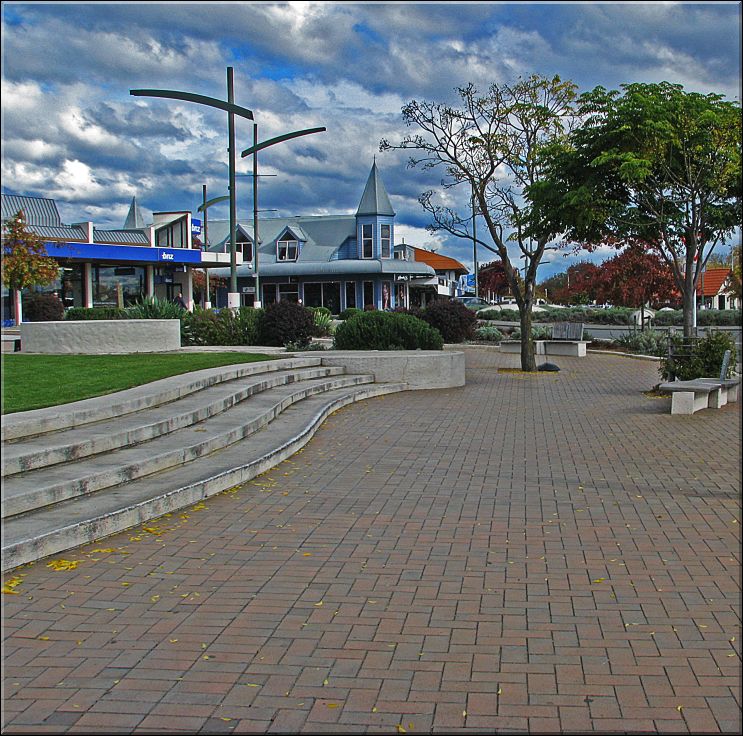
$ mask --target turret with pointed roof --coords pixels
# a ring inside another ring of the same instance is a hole
[[[146,227],[141,211],[135,197],[133,197],[127,217],[124,224],[123,229],[141,229]]]
[[[395,213],[393,209],[387,193],[376,165],[376,161],[374,160],[356,215],[358,216],[369,215],[381,215],[394,217]]]

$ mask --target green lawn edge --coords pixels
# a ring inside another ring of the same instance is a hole
[[[216,353],[176,353],[101,355],[38,355],[8,354],[2,356],[2,415],[67,404],[84,399],[105,395],[173,376],[219,366],[278,359],[280,356],[251,353],[220,352]]]

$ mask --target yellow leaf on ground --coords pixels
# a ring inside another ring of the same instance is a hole
[[[58,560],[53,560],[47,563],[47,567],[51,568],[56,571],[73,570],[78,566],[80,561],[74,561],[63,559],[56,559]]]

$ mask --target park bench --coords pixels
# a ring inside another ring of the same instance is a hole
[[[577,357],[585,357],[588,341],[583,341],[584,323],[568,322],[558,322],[553,325],[552,330],[552,338],[548,340],[542,340],[545,355],[565,355]]]
[[[700,378],[684,381],[677,380],[661,384],[659,389],[672,393],[671,414],[683,414],[688,415],[705,408],[713,408],[718,409],[728,403],[737,401],[740,378],[727,378],[728,370],[731,356],[730,350],[726,350],[724,354],[719,378]]]
[[[588,341],[583,340],[584,323],[559,322],[553,325],[551,339],[535,340],[535,354],[540,355],[560,355],[578,357],[585,357]],[[520,351],[520,340],[508,340],[500,342],[500,352],[516,353]]]

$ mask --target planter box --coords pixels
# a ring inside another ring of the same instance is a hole
[[[163,352],[180,349],[180,321],[176,319],[136,319],[132,320],[92,320],[21,323],[21,353],[62,354],[111,354]]]
[[[550,340],[535,340],[535,355],[559,355],[577,357],[585,357],[587,351],[586,347],[589,342],[586,341]],[[521,342],[516,340],[501,341],[499,348],[500,352],[507,353],[520,353],[521,349]]]

